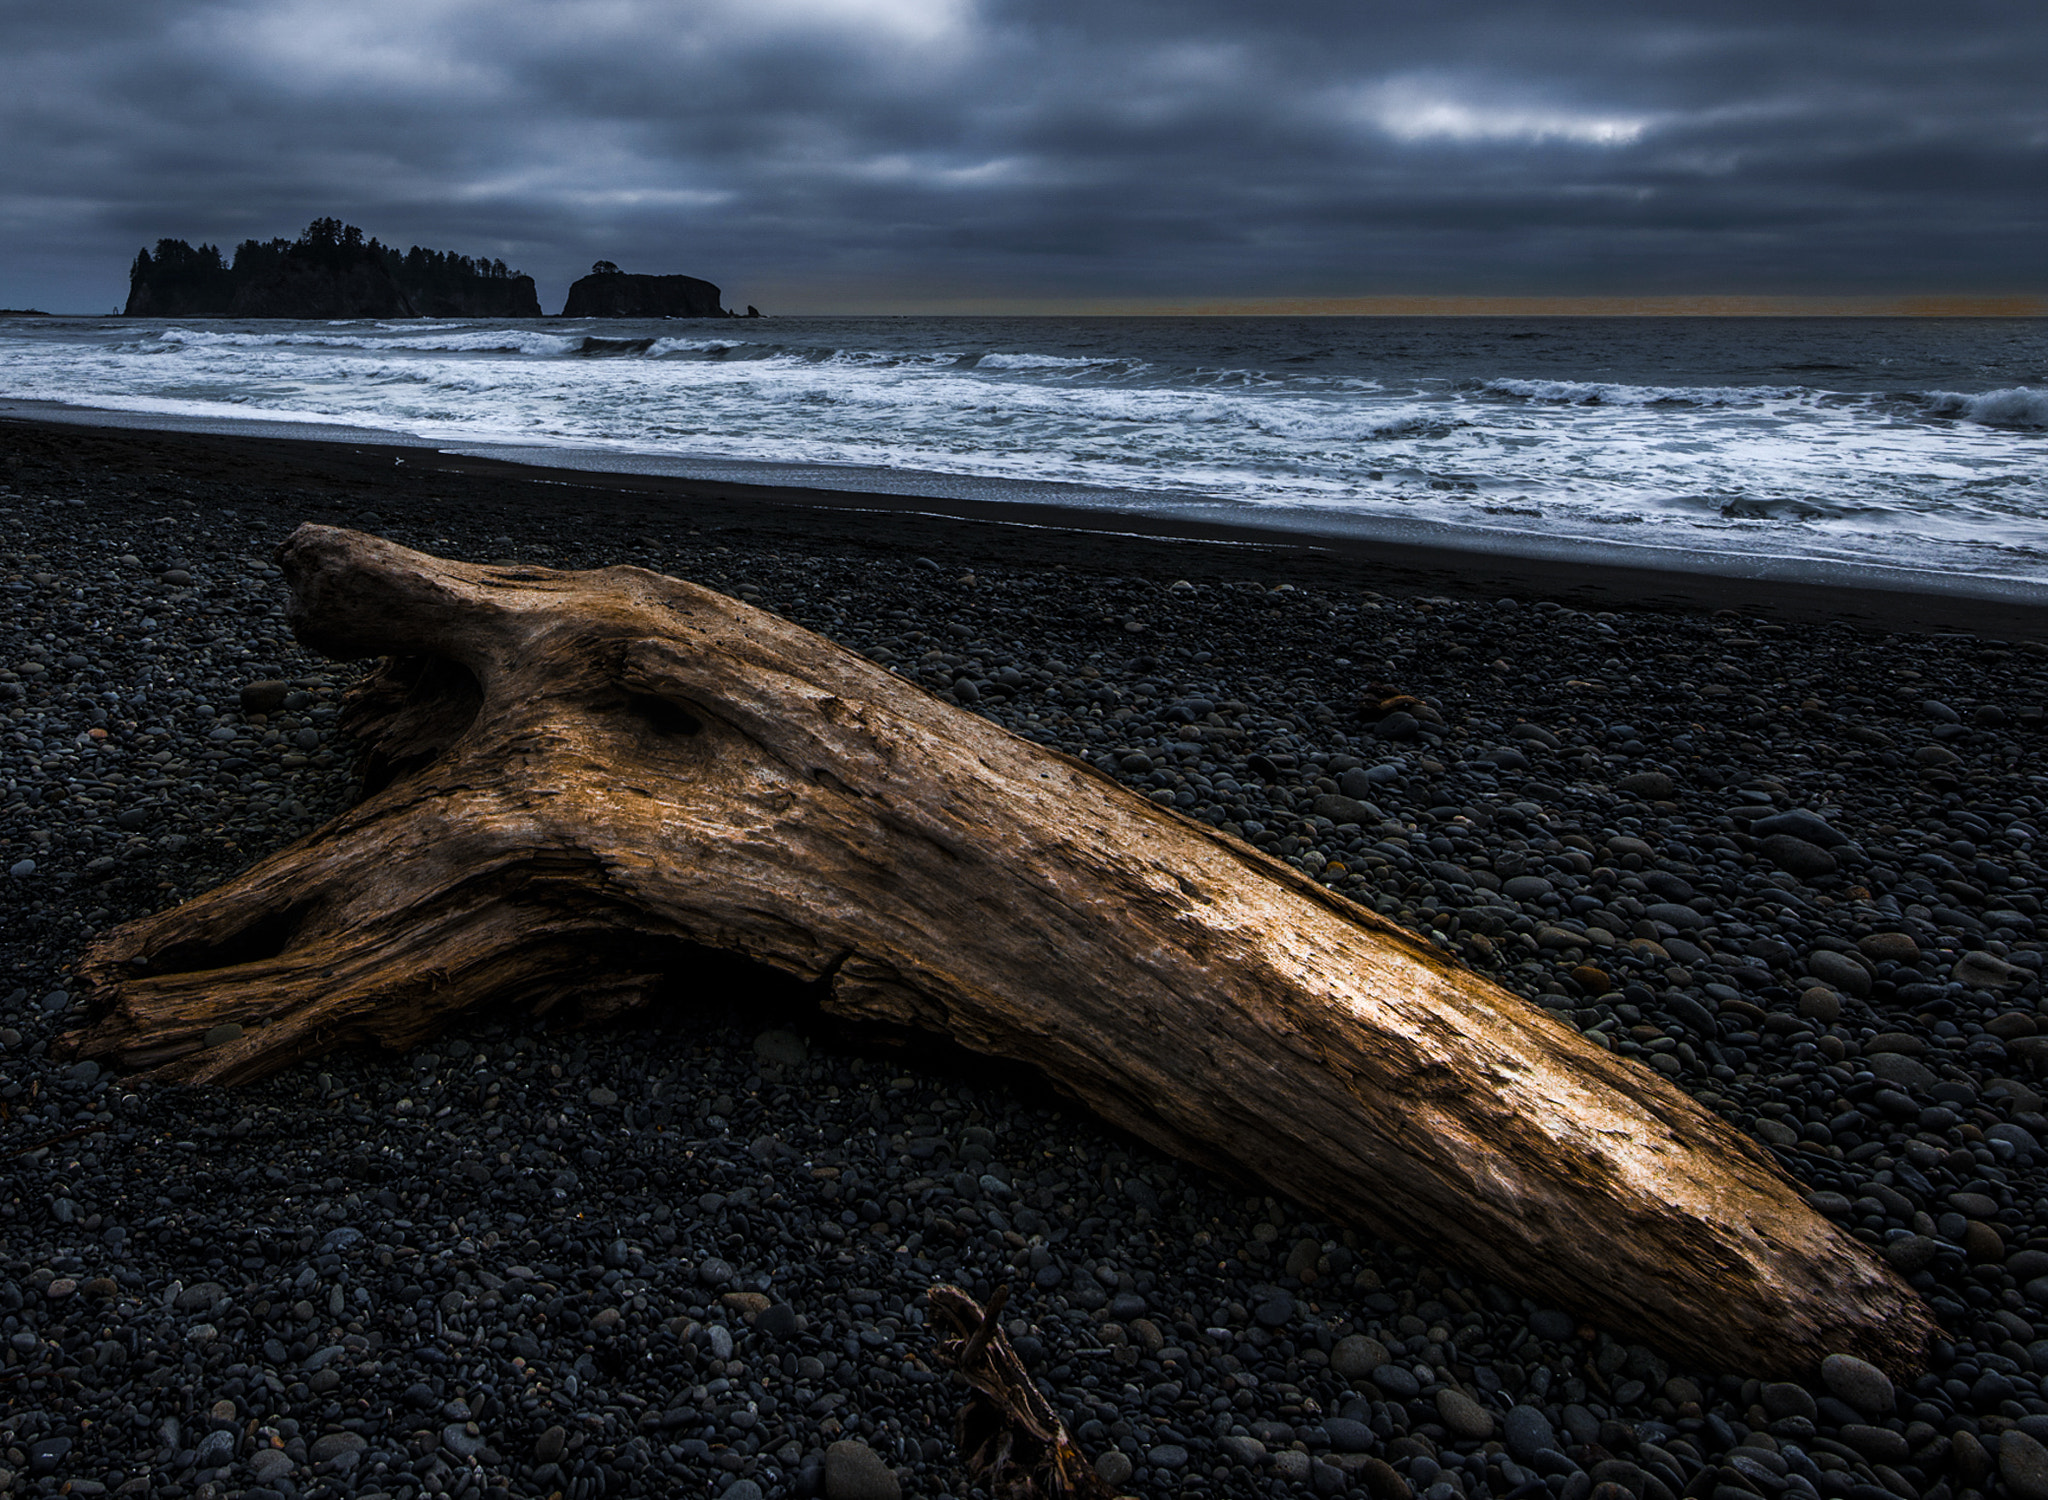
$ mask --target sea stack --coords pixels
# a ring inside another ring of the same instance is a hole
[[[684,275],[653,275],[625,273],[609,262],[600,261],[570,288],[562,317],[651,318],[712,318],[733,316],[722,307],[720,288],[705,280]]]

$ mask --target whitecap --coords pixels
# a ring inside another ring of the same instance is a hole
[[[2018,428],[2048,428],[2048,391],[2021,386],[1971,394],[1941,391],[1927,393],[1928,410],[1937,415],[1962,417],[1986,426]]]

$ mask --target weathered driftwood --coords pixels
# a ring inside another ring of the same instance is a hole
[[[1268,1185],[1340,1220],[1405,1239],[1605,1325],[1718,1367],[1791,1374],[1838,1350],[1902,1371],[1917,1365],[1933,1326],[1925,1306],[1870,1253],[1815,1214],[1764,1150],[1667,1083],[1295,871],[925,692],[797,626],[705,589],[629,567],[578,573],[448,562],[350,531],[305,525],[280,550],[300,638],[337,657],[388,656],[353,720],[370,753],[373,789],[357,807],[211,893],[103,936],[81,965],[94,1017],[77,1050],[170,1078],[235,1083],[350,1041],[408,1047],[476,1004],[544,1008],[571,994],[592,1014],[628,1007],[710,946],[820,982],[831,1012],[923,1027],[1038,1069],[1107,1119],[1181,1157]]]
[[[1101,1480],[1051,1404],[1037,1387],[1000,1326],[999,1317],[1007,1298],[1007,1287],[998,1286],[986,1308],[958,1286],[938,1285],[929,1289],[928,1300],[938,1323],[951,1330],[951,1337],[941,1337],[934,1352],[938,1361],[954,1370],[972,1391],[956,1421],[956,1443],[971,1478],[1002,1500],[1112,1500],[1113,1491]]]

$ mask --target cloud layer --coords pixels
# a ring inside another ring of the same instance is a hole
[[[121,299],[134,248],[163,234],[221,243],[294,231],[316,214],[338,213],[386,239],[501,257],[537,276],[548,307],[593,259],[703,275],[772,311],[1432,294],[1553,295],[1954,293],[2048,291],[2048,10],[2014,4],[1716,4],[1709,21],[1638,3],[1412,5],[1124,0],[228,0],[4,0],[0,29],[0,299],[95,312]]]

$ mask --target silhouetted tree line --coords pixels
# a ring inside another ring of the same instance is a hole
[[[297,239],[244,240],[228,264],[217,246],[166,238],[140,252],[131,269],[130,316],[540,316],[531,279],[509,269],[501,259],[481,259],[414,246],[404,253],[333,217],[316,218]]]

